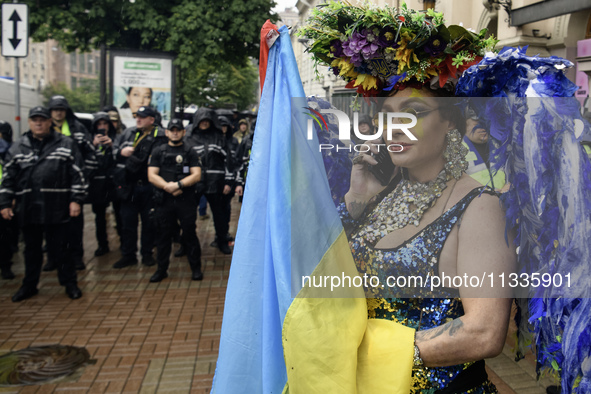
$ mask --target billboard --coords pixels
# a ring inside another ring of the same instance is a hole
[[[167,54],[150,52],[124,51],[117,51],[113,50],[110,57],[111,77],[111,102],[118,109],[123,123],[128,127],[135,125],[135,114],[140,106],[151,105],[162,115],[162,123],[165,127],[174,114],[174,96],[175,92],[173,60],[174,56]]]

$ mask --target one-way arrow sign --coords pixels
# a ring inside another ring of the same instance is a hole
[[[2,6],[2,56],[9,57],[28,57],[28,6],[25,4],[3,3]]]
[[[15,9],[12,14],[9,20],[13,22],[13,38],[9,39],[12,45],[13,49],[17,50],[16,49],[21,41],[22,40],[18,38],[18,33],[17,26],[21,19]]]

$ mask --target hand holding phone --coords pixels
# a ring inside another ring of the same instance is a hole
[[[382,186],[387,186],[389,183],[394,172],[395,166],[392,161],[390,156],[386,149],[382,146],[383,149],[379,149],[377,153],[372,153],[373,158],[377,161],[377,165],[369,165],[368,169],[376,178]]]

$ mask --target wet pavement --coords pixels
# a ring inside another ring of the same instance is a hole
[[[118,238],[114,230],[114,216],[109,214],[109,237],[111,252],[104,256],[93,257],[97,246],[94,231],[94,217],[89,206],[85,206],[85,270],[78,273],[79,284],[84,296],[76,301],[70,300],[59,285],[56,272],[43,272],[37,296],[19,303],[12,303],[10,297],[20,286],[24,269],[21,252],[13,258],[13,269],[17,276],[14,280],[0,280],[0,301],[3,310],[0,321],[0,355],[34,346],[67,345],[85,348],[93,361],[68,377],[38,385],[0,388],[0,392],[27,393],[195,393],[204,394],[210,392],[218,350],[225,294],[231,259],[209,245],[214,239],[213,219],[198,220],[198,236],[201,242],[204,281],[193,281],[186,257],[172,257],[168,278],[159,283],[150,283],[149,278],[157,268],[139,265],[117,270],[111,267],[120,258]],[[500,393],[543,394],[550,381],[536,382],[532,359],[515,363],[508,344],[501,355],[487,362],[490,379],[497,385]],[[230,233],[235,234],[240,205],[234,198]],[[179,247],[175,244],[173,252]]]
[[[114,216],[109,214],[109,237],[111,253],[100,257],[93,257],[97,246],[94,231],[94,217],[89,206],[85,206],[85,256],[86,270],[78,272],[78,281],[84,297],[71,301],[58,283],[56,271],[42,273],[38,295],[19,303],[12,303],[10,297],[20,286],[24,270],[22,253],[13,257],[15,280],[0,280],[0,303],[4,306],[0,323],[0,354],[35,346],[61,344],[86,348],[96,363],[85,367],[78,376],[71,376],[63,381],[26,387],[0,388],[0,392],[41,393],[64,392],[87,393],[167,393],[209,393],[217,358],[225,292],[231,259],[209,245],[214,239],[213,220],[198,220],[198,236],[202,245],[203,281],[191,281],[191,272],[186,257],[172,257],[168,278],[159,283],[150,283],[149,278],[157,268],[139,265],[117,270],[111,267],[120,258],[118,237],[114,231]],[[230,233],[235,234],[239,205],[235,201],[230,229]]]

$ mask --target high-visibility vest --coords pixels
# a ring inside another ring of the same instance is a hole
[[[489,186],[496,190],[502,189],[506,182],[505,173],[501,170],[497,171],[494,175],[478,152],[473,143],[466,137],[464,137],[463,145],[470,151],[466,154],[466,159],[468,162],[468,168],[466,173],[483,185]]]

